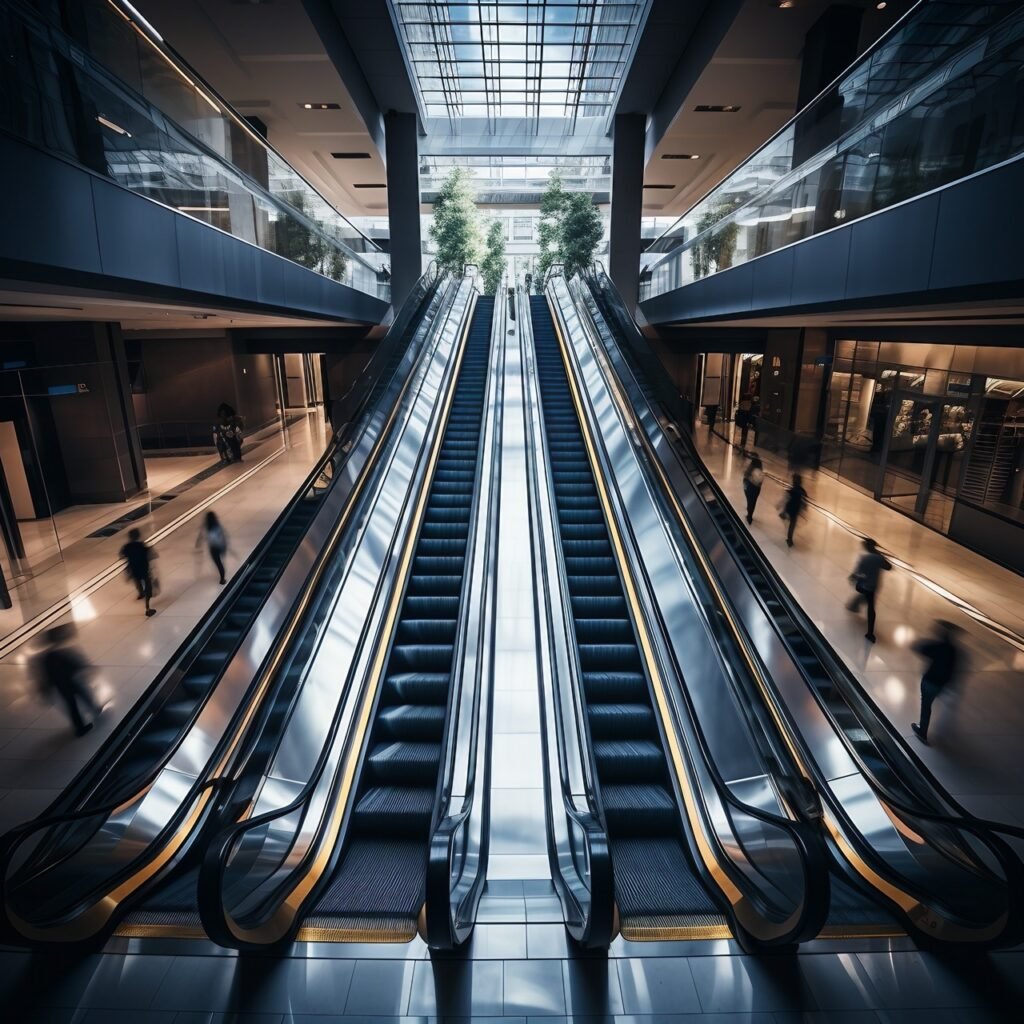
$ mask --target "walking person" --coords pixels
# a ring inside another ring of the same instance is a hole
[[[748,436],[751,425],[753,402],[753,398],[749,392],[743,395],[738,404],[735,418],[736,424],[740,429],[740,447],[745,449],[747,444]]]
[[[714,432],[715,424],[717,419],[718,409],[718,403],[705,405],[705,409],[707,420],[709,434]]]
[[[890,571],[893,565],[878,551],[876,542],[871,538],[865,538],[863,542],[864,552],[860,557],[850,577],[857,593],[846,606],[850,612],[858,612],[864,603],[867,608],[867,632],[865,636],[870,642],[875,643],[876,597],[880,582],[881,571]]]
[[[139,528],[134,528],[129,531],[129,542],[122,547],[120,554],[125,560],[127,574],[136,585],[139,599],[145,601],[145,616],[150,617],[156,614],[156,610],[151,608],[151,602],[154,592],[154,579],[152,573],[152,561],[157,555],[142,539]]]
[[[786,539],[787,547],[792,547],[794,543],[794,534],[797,523],[803,514],[807,503],[807,493],[802,486],[802,476],[798,473],[794,473],[792,477],[792,483],[785,496],[780,514],[781,518],[788,520],[788,527]]]
[[[956,634],[961,630],[952,623],[942,620],[936,620],[936,638],[917,642],[912,649],[923,657],[928,663],[920,683],[921,703],[919,722],[911,724],[912,732],[921,742],[928,744],[928,731],[930,726],[932,706],[936,698],[944,691],[951,691],[964,658],[956,641]]]
[[[748,524],[752,524],[754,513],[764,480],[764,472],[761,457],[755,454],[751,458],[743,477],[743,487],[746,500],[746,520]]]
[[[65,623],[52,628],[45,633],[44,639],[46,646],[34,659],[33,670],[40,695],[51,700],[54,693],[63,703],[76,735],[80,737],[89,732],[102,711],[88,684],[88,675],[92,667],[80,650],[73,644],[75,629],[73,623]],[[92,721],[86,721],[79,706],[83,706],[91,715]]]
[[[226,584],[225,569],[223,559],[228,547],[227,535],[215,512],[211,511],[207,512],[196,543],[196,549],[205,541],[210,556],[218,572],[220,585]]]

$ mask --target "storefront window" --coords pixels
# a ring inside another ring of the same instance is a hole
[[[961,492],[961,498],[1004,516],[1024,522],[1024,381],[985,378],[985,390],[978,418],[977,430],[973,442]]]

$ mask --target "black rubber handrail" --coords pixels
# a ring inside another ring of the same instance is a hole
[[[702,478],[723,512],[732,520],[733,532],[773,588],[773,596],[779,602],[840,692],[854,700],[849,705],[863,725],[866,714],[876,728],[865,730],[879,746],[895,746],[934,792],[956,812],[952,814],[914,806],[893,795],[848,740],[844,729],[834,721],[828,708],[822,704],[816,687],[809,684],[816,701],[833,724],[846,749],[878,798],[886,805],[910,819],[972,834],[988,849],[1004,872],[1009,902],[1009,923],[999,942],[1011,943],[1024,933],[1024,864],[999,834],[1024,840],[1024,828],[978,818],[959,805],[946,791],[906,743],[881,721],[876,707],[825,638],[808,622],[804,613],[768,561],[738,525],[737,514],[701,462],[688,436],[677,430],[687,457],[701,470]],[[645,349],[648,343],[626,312],[605,274],[592,276],[591,293],[597,302],[599,292],[617,319],[628,345],[624,346],[612,335],[638,389],[649,397],[653,393],[672,418],[671,405],[678,407],[679,397],[672,404],[660,402],[660,393],[670,388],[663,373],[644,383],[629,358],[637,346]],[[788,720],[788,710],[782,702],[775,702],[778,709]],[[778,616],[765,607],[766,614],[775,622]],[[794,656],[794,663],[805,673],[800,660]],[[780,636],[789,651],[791,647],[780,630]],[[694,485],[695,492],[705,501],[699,486]],[[624,330],[626,319],[632,330]],[[646,356],[656,359],[648,350]],[[926,894],[934,902],[934,894]]]
[[[242,836],[273,821],[278,820],[301,809],[321,780],[340,728],[358,660],[354,658],[333,713],[331,724],[309,776],[289,803],[256,816],[224,825],[208,844],[204,854],[198,882],[200,914],[206,931],[214,941],[229,947],[248,948],[231,933],[224,912],[223,901],[226,874],[231,856]],[[304,870],[315,855],[318,844],[314,840],[290,873],[289,877]],[[315,885],[305,901],[306,906],[315,900],[323,882],[330,874],[329,870],[324,872],[319,884]],[[275,901],[277,893],[289,884],[286,877],[263,901],[264,906]],[[366,642],[371,623],[368,617],[361,628],[358,644],[361,648]],[[378,600],[384,581],[383,577],[377,582],[371,604]],[[296,913],[292,932],[298,927],[303,913]],[[472,305],[467,303],[465,316],[472,317]],[[444,387],[454,387],[456,382],[450,378]],[[396,533],[389,550],[401,539]],[[353,794],[358,784],[357,777],[353,782]],[[421,481],[421,486],[427,487],[430,481]],[[393,638],[387,638],[389,648]],[[341,835],[346,831],[343,822]]]
[[[670,686],[665,689],[676,706],[676,716],[689,722],[697,753],[722,803],[731,810],[772,827],[788,836],[803,868],[804,896],[800,913],[787,934],[772,944],[786,945],[812,938],[820,932],[828,912],[829,879],[826,856],[817,831],[806,822],[782,816],[745,803],[733,794],[718,768],[688,690],[685,686]],[[717,832],[709,825],[704,834],[717,848],[717,862],[756,908],[764,914],[765,903],[759,893],[751,893],[748,877],[733,868],[731,857],[721,849]],[[641,610],[652,622],[651,636],[668,636],[668,628],[661,615],[660,608],[641,601]],[[595,449],[606,481],[618,486],[602,444]],[[732,920],[737,933],[746,932],[756,946],[764,945],[740,924],[729,904],[716,900]],[[641,559],[631,559],[631,570],[635,577],[644,579],[649,593],[652,585]],[[627,548],[627,558],[637,550],[631,523],[623,516],[618,525],[631,538]],[[685,674],[677,663],[672,651],[662,646],[662,656],[669,661],[677,679],[685,679]],[[707,887],[714,897],[719,891],[716,885],[709,881]],[[707,823],[708,813],[705,805],[702,815]],[[701,790],[696,784],[693,791],[700,796]],[[684,742],[681,747],[689,750],[689,744]],[[703,874],[703,867],[698,862],[698,870]],[[681,704],[683,715],[678,712]]]

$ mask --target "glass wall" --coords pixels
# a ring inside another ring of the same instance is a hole
[[[947,532],[957,500],[1024,524],[1024,378],[1024,354],[1018,349],[837,340],[828,388],[821,466],[940,531]]]
[[[643,273],[640,299],[659,295],[1000,163],[1024,151],[1024,8],[1018,3],[951,3],[926,1],[853,67],[839,84],[820,97],[658,239],[647,253],[670,253]]]
[[[389,292],[386,254],[342,217],[251,128],[169,51],[149,29],[121,15],[120,8],[103,0],[88,0],[60,6],[59,27],[34,13],[28,5],[12,1],[0,7],[0,44],[6,57],[0,66],[0,129],[79,163],[129,189],[337,281],[387,300]],[[32,6],[49,16],[59,5],[39,1]]]

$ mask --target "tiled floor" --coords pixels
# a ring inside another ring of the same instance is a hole
[[[750,531],[788,586],[897,728],[913,744],[910,722],[917,720],[922,663],[910,645],[930,632],[934,619],[945,618],[962,625],[968,667],[958,694],[935,707],[929,745],[917,749],[932,771],[969,810],[979,815],[1024,826],[1024,779],[1021,774],[1024,740],[1024,585],[1020,576],[995,564],[824,473],[805,474],[805,485],[813,502],[790,550],[785,546],[785,524],[777,514],[788,472],[784,461],[762,451],[767,475]],[[860,553],[863,535],[873,536],[896,565],[883,575],[878,600],[877,644],[865,640],[865,619],[844,609],[853,592],[848,577]],[[746,460],[736,449],[702,429],[698,437],[701,455],[736,508],[745,512],[741,479]],[[1006,629],[1006,637],[981,623],[964,604]]]
[[[64,562],[14,591],[15,608],[0,612],[0,814],[0,832],[38,813],[51,801],[105,739],[219,593],[216,572],[204,551],[195,549],[200,517],[211,499],[229,534],[228,572],[242,563],[307,474],[326,443],[320,418],[314,416],[289,428],[287,449],[282,449],[279,435],[254,448],[243,464],[227,467],[138,523],[145,536],[158,535],[156,572],[162,587],[153,604],[159,614],[146,620],[132,586],[125,580],[117,553],[127,538],[121,533],[109,538],[84,539],[66,548]],[[96,669],[94,686],[99,696],[112,704],[88,736],[76,740],[58,708],[40,703],[31,684],[28,665],[39,630],[70,618],[77,624],[80,645]]]

